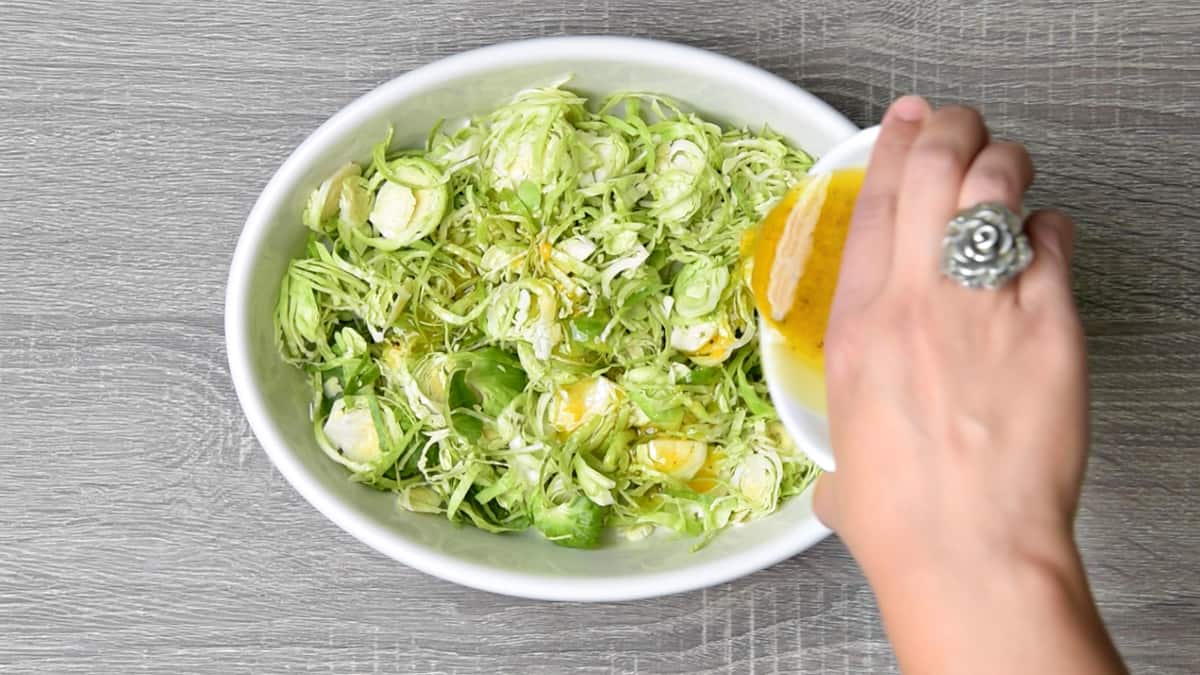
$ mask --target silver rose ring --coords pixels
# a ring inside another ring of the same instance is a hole
[[[1033,250],[1023,228],[1022,218],[1001,203],[984,202],[960,211],[948,224],[942,247],[941,267],[943,275],[969,288],[998,289],[1030,265],[1033,259]]]

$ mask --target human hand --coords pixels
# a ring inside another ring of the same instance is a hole
[[[951,652],[957,632],[979,653],[971,631],[1005,630],[1016,643],[1029,647],[1052,635],[1034,621],[1004,624],[1004,604],[1012,594],[1060,595],[1059,608],[1092,606],[1071,534],[1088,444],[1087,383],[1084,338],[1070,287],[1071,220],[1059,211],[1036,212],[1025,223],[1036,254],[1032,265],[1001,290],[968,290],[941,275],[939,259],[946,224],[960,208],[997,200],[1020,214],[1023,194],[1033,179],[1033,165],[1023,145],[991,140],[978,112],[952,105],[933,112],[921,98],[905,97],[895,102],[886,115],[854,213],[825,344],[829,420],[837,471],[822,477],[815,500],[818,516],[838,532],[876,589],[890,633],[910,634],[913,606],[942,614],[951,625],[933,623],[943,652]],[[902,663],[941,672],[921,651],[906,653],[896,645]],[[955,670],[985,671],[961,662]],[[1025,662],[1035,672],[1056,672]],[[1009,606],[1020,618],[1028,609]],[[1014,644],[997,645],[1004,653]]]

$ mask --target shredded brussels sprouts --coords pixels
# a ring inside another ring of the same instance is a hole
[[[570,547],[596,547],[607,528],[638,539],[661,527],[704,541],[730,524],[768,514],[811,483],[818,470],[790,443],[768,399],[755,346],[756,319],[740,239],[806,172],[812,159],[769,130],[723,129],[655,95],[621,93],[589,111],[585,98],[556,86],[519,92],[510,104],[452,129],[439,124],[422,150],[392,150],[390,133],[376,148],[368,165],[345,164],[313,191],[301,219],[311,231],[305,254],[291,263],[281,287],[275,320],[281,354],[306,372],[312,388],[312,430],[320,447],[358,482],[395,494],[398,507],[500,532],[536,528],[550,541]]]

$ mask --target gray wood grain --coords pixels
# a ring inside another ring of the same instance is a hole
[[[999,134],[1027,141],[1040,167],[1034,202],[1068,207],[1082,222],[1077,288],[1087,322],[1094,375],[1095,447],[1077,529],[1097,596],[1120,648],[1137,673],[1195,673],[1200,664],[1200,233],[1194,210],[1200,182],[1200,6],[1193,2],[876,2],[759,0],[746,9],[719,0],[609,1],[511,0],[359,4],[261,2],[0,2],[0,522],[0,672],[635,672],[834,673],[895,671],[872,596],[837,540],[737,583],[651,601],[594,605],[541,603],[472,592],[409,570],[356,543],[303,502],[273,470],[242,418],[226,371],[221,316],[226,267],[245,214],[272,171],[311,130],[345,103],[392,76],[451,53],[507,39],[567,33],[616,33],[659,37],[709,48],[761,65],[814,91],[863,124],[875,121],[890,98],[907,91],[980,105]]]

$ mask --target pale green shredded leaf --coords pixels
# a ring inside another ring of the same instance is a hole
[[[652,94],[620,94],[591,109],[586,99],[562,87],[522,90],[508,105],[460,124],[437,124],[423,149],[393,149],[389,132],[366,163],[347,163],[315,187],[300,220],[311,231],[305,253],[291,263],[282,282],[274,320],[281,354],[310,375],[313,435],[321,449],[360,482],[395,494],[399,509],[442,516],[496,533],[534,528],[556,544],[585,548],[598,546],[606,529],[635,540],[662,528],[705,542],[732,523],[767,515],[810,484],[818,470],[791,444],[771,406],[753,343],[757,322],[740,249],[742,238],[805,173],[813,160],[770,130],[725,129]]]

